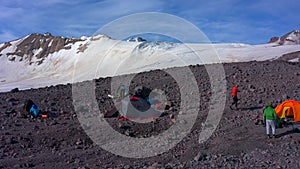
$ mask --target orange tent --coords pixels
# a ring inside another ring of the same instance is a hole
[[[294,118],[294,122],[296,122],[300,121],[300,103],[294,100],[288,100],[283,102],[275,108],[276,113],[279,118],[286,118],[291,117],[289,118]]]

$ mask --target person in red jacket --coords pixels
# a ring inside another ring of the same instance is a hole
[[[233,87],[232,90],[232,95],[233,101],[231,105],[230,104],[230,109],[232,109],[232,105],[235,105],[236,110],[237,109],[238,99],[237,94],[238,90],[238,86],[237,85]]]

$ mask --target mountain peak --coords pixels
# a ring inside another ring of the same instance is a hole
[[[269,42],[270,43],[278,43],[280,45],[299,45],[300,43],[300,30],[294,30],[280,37],[272,37]]]
[[[140,37],[133,37],[126,40],[128,42],[146,42],[147,40]]]
[[[298,30],[294,30],[290,32],[281,37],[280,40],[282,45],[299,45],[300,43],[300,31]]]
[[[43,34],[34,33],[34,34],[27,35],[26,37],[5,43],[0,46],[0,51],[1,55],[5,55],[12,61],[18,60],[20,61],[25,60],[29,62],[30,64],[34,57],[39,60],[38,64],[42,63],[45,57],[49,56],[48,55],[58,51],[62,49],[69,49],[71,48],[71,44],[73,44],[78,41],[84,41],[81,39],[71,38],[67,38],[59,36],[53,36],[51,33],[47,32]]]

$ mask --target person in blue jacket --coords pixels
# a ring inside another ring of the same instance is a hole
[[[34,117],[39,117],[40,116],[40,112],[38,108],[35,104],[33,104],[30,109],[30,114],[31,112]]]
[[[34,117],[36,118],[37,117],[41,116],[41,112],[38,108],[36,104],[33,104],[35,103],[31,100],[27,100],[24,105],[24,109],[28,112]]]

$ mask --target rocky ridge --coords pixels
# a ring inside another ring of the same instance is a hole
[[[38,60],[38,64],[42,63],[45,57],[46,57],[50,54],[57,52],[63,49],[67,49],[65,50],[71,49],[72,44],[76,43],[74,42],[83,41],[80,39],[72,38],[68,38],[56,36],[52,36],[49,32],[44,34],[33,34],[29,35],[24,38],[4,43],[0,48],[0,53],[5,50],[9,51],[0,55],[6,55],[6,57],[8,57],[10,61],[21,61],[25,60],[30,63],[31,62],[35,59]]]

